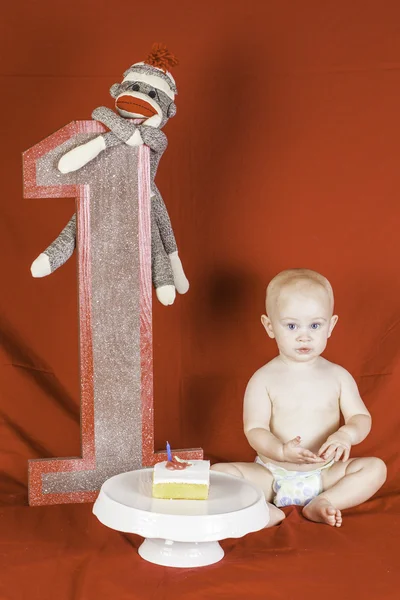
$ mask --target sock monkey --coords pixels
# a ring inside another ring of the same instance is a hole
[[[104,124],[110,131],[74,148],[61,157],[57,166],[61,173],[68,173],[79,169],[95,158],[102,152],[117,145],[124,144],[133,147],[145,144],[150,148],[151,219],[152,280],[159,300],[164,305],[173,304],[175,297],[175,290],[182,294],[186,293],[189,287],[178,253],[177,247],[169,216],[163,200],[154,180],[160,159],[167,147],[167,138],[161,130],[170,118],[176,115],[175,96],[177,92],[175,81],[167,67],[177,65],[177,60],[162,45],[154,45],[153,50],[145,62],[134,63],[125,73],[122,83],[116,83],[111,86],[110,93],[114,99],[117,113],[106,107],[96,108],[92,114],[92,118]],[[73,253],[76,243],[76,216],[75,214],[53,243],[32,263],[31,272],[34,277],[42,277],[51,273],[66,262]],[[134,124],[133,119],[142,119],[140,123]]]

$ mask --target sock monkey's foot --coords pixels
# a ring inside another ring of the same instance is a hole
[[[42,253],[34,260],[31,266],[31,273],[33,277],[38,278],[46,276],[50,274],[51,270],[49,258],[46,254]]]
[[[180,294],[184,294],[188,291],[189,287],[189,283],[184,272],[182,264],[179,256],[177,251],[170,254],[169,257],[173,274],[174,282],[176,289]]]
[[[156,288],[156,294],[158,299],[162,304],[166,306],[171,305],[173,304],[176,296],[175,287],[176,286],[170,285],[167,285]]]

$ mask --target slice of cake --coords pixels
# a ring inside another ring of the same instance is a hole
[[[152,496],[155,498],[168,499],[195,499],[202,500],[208,498],[210,474],[210,461],[206,460],[199,460],[183,461],[177,457],[173,457],[172,461],[165,461],[155,464],[153,474]]]

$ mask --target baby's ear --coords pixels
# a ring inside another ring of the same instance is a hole
[[[275,338],[275,334],[274,334],[271,321],[268,316],[264,315],[261,316],[261,321],[267,333],[270,338]]]
[[[328,338],[330,337],[335,326],[338,320],[338,315],[333,315],[330,320],[328,336]]]

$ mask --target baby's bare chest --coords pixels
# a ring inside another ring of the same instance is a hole
[[[340,385],[335,376],[325,375],[310,378],[292,377],[271,379],[268,391],[272,405],[272,412],[276,414],[280,413],[284,413],[288,415],[301,412],[321,412],[336,413],[339,409]]]

